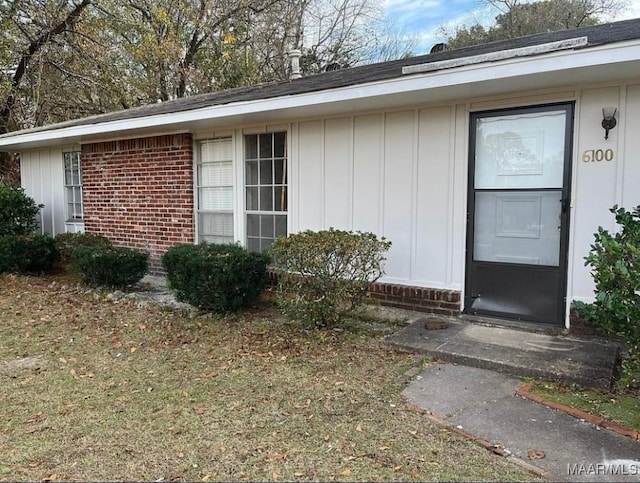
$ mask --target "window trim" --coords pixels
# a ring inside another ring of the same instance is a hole
[[[194,209],[194,240],[196,244],[205,241],[201,232],[200,214],[205,213],[230,214],[232,218],[232,233],[230,237],[221,236],[218,238],[228,238],[228,243],[234,243],[236,236],[236,212],[235,191],[236,187],[235,164],[235,140],[233,135],[222,135],[218,136],[194,139],[193,187]],[[230,162],[232,176],[231,185],[220,185],[219,187],[231,187],[231,210],[200,210],[200,189],[210,187],[201,184],[199,173],[199,168],[205,164],[221,164],[226,162]],[[230,159],[213,161],[203,162],[201,148],[204,143],[215,141],[225,141],[230,143]]]
[[[62,156],[63,160],[63,181],[65,205],[65,223],[84,223],[84,198],[82,167],[82,160],[81,151],[75,150],[73,151],[64,151]],[[77,164],[78,184],[73,184],[74,173],[72,156],[77,156]],[[67,184],[67,173],[70,172],[72,184]],[[79,202],[76,198],[76,188],[79,188]],[[79,217],[76,211],[76,207],[79,203],[80,208]],[[66,168],[68,162],[72,163],[70,168]],[[72,213],[70,213],[70,205],[72,208]],[[72,193],[70,198],[70,192]]]
[[[260,252],[267,248],[262,246],[262,240],[268,240],[273,238],[262,236],[262,220],[259,221],[259,236],[249,236],[249,215],[263,215],[273,217],[274,238],[279,236],[276,230],[276,217],[284,218],[285,235],[289,232],[289,216],[291,191],[289,182],[291,177],[289,162],[290,158],[289,142],[290,134],[287,129],[275,129],[270,131],[252,132],[245,132],[242,137],[242,161],[243,181],[242,190],[244,211],[243,215],[244,231],[243,241],[246,248],[251,251],[249,240],[258,240],[260,245]],[[271,210],[249,209],[248,202],[248,188],[256,188],[258,198],[258,209],[260,205],[260,189],[270,187],[272,191],[272,208],[275,208],[278,188],[282,188],[281,192],[286,199],[286,205],[284,210]],[[260,163],[266,160],[271,160],[271,184],[264,184],[260,178]],[[271,135],[271,157],[261,157],[259,139],[265,135]],[[248,166],[250,162],[257,162],[257,184],[248,184]],[[276,156],[274,138],[275,134],[284,134],[283,156]],[[257,137],[256,157],[248,158],[247,145],[248,137]],[[286,183],[275,183],[275,161],[283,161],[282,174],[285,179]]]

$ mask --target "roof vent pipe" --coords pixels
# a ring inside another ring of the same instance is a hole
[[[289,78],[292,80],[300,79],[302,76],[300,72],[300,65],[299,60],[301,56],[301,51],[297,49],[289,51],[288,56],[290,61],[290,65],[291,69]]]

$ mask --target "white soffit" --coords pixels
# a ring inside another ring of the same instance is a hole
[[[424,73],[476,64],[510,59],[518,57],[533,56],[563,50],[573,49],[577,47],[585,47],[588,43],[588,37],[584,36],[583,37],[575,38],[531,46],[494,52],[472,56],[409,66],[403,67],[402,74],[407,74]]]

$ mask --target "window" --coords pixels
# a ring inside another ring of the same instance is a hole
[[[198,241],[206,241],[212,243],[234,243],[233,212],[233,187],[232,138],[219,138],[200,142],[196,176],[197,190]]]
[[[83,217],[82,186],[82,176],[80,162],[80,152],[64,152],[64,163],[65,193],[66,203],[66,215],[68,221],[81,221]]]
[[[286,132],[278,132],[245,136],[245,159],[246,221],[247,247],[250,251],[263,252],[279,236],[287,234],[287,165]]]

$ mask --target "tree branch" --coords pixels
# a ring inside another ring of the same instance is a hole
[[[55,37],[61,34],[67,30],[77,21],[84,10],[91,4],[91,0],[83,0],[73,8],[65,18],[48,30],[43,32],[34,40],[29,45],[26,50],[21,56],[20,60],[12,77],[10,90],[0,110],[0,134],[7,133],[8,124],[11,114],[16,102],[16,93],[22,81],[33,56]]]

